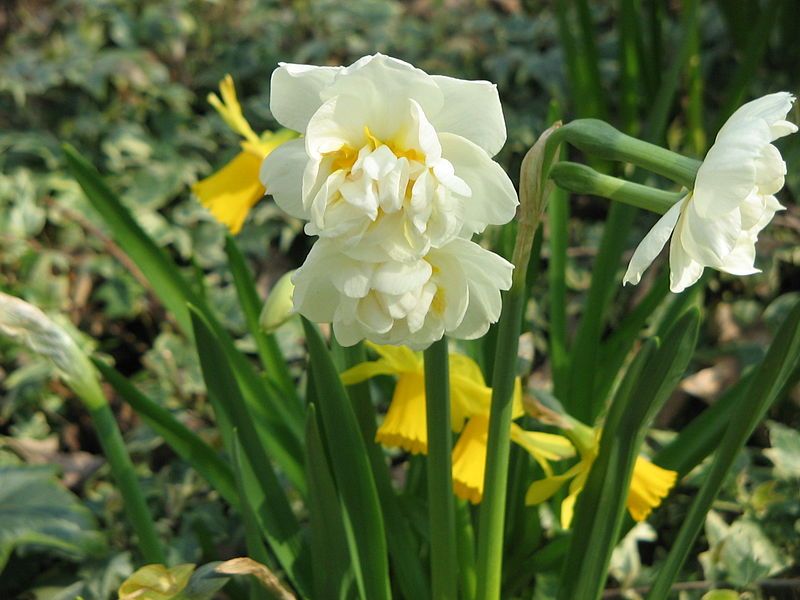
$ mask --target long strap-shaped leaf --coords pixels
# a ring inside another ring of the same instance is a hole
[[[336,600],[348,597],[349,584],[352,585],[352,578],[349,568],[347,540],[341,507],[327,456],[317,422],[317,412],[314,404],[309,404],[306,433],[306,465],[309,483],[308,503],[313,571],[313,582],[315,597]]]
[[[302,593],[307,593],[308,587],[298,564],[301,548],[299,537],[299,524],[291,508],[285,493],[275,473],[270,458],[265,451],[246,406],[239,386],[220,345],[219,339],[206,320],[194,307],[190,307],[199,358],[209,397],[216,413],[225,413],[227,422],[231,424],[242,447],[243,453],[240,470],[248,496],[241,500],[248,502],[259,521],[264,535],[276,557],[294,585]],[[229,440],[228,445],[236,444],[236,440]],[[235,447],[229,449],[233,455]]]
[[[622,525],[632,472],[645,434],[652,420],[677,385],[691,358],[696,341],[699,321],[699,311],[691,310],[675,323],[658,350],[654,339],[648,342],[634,361],[613,402],[604,426],[597,457],[576,504],[570,547],[564,564],[558,598],[562,600],[592,600],[600,597],[604,586],[608,565]]]
[[[375,409],[372,402],[369,384],[367,381],[346,387],[351,401],[368,454],[384,518],[389,553],[392,569],[396,576],[393,581],[405,598],[427,598],[430,594],[429,587],[419,557],[419,551],[410,526],[408,517],[403,511],[391,480],[391,476],[382,447],[375,442],[376,428],[376,420]],[[362,343],[352,347],[343,348],[342,352],[345,366],[349,368],[366,361],[367,357]]]
[[[243,396],[262,443],[280,466],[301,495],[305,494],[305,484],[301,461],[303,426],[301,411],[291,409],[291,403],[267,382],[262,382],[245,356],[236,349],[231,338],[219,323],[203,299],[189,285],[175,265],[142,229],[116,195],[108,186],[95,168],[72,147],[65,144],[64,151],[69,169],[83,189],[91,203],[107,223],[115,240],[139,267],[152,285],[154,292],[171,312],[186,335],[192,336],[192,323],[186,305],[191,304],[199,310],[213,331],[241,387]]]
[[[115,240],[139,267],[147,278],[155,292],[173,315],[184,332],[191,333],[191,324],[187,306],[188,301],[198,306],[200,299],[189,286],[174,264],[142,229],[108,186],[94,167],[70,145],[65,144],[63,148],[69,170],[82,188],[92,205],[100,214],[111,230]]]
[[[285,360],[273,335],[264,331],[259,324],[259,320],[261,309],[261,302],[256,291],[254,282],[246,263],[245,258],[232,236],[228,235],[226,239],[225,249],[239,300],[249,330],[255,341],[261,362],[268,376],[275,382],[290,404],[289,408],[295,410],[301,417],[303,412],[295,386],[289,374]]]
[[[326,441],[337,490],[343,506],[345,519],[349,521],[353,539],[347,539],[361,597],[371,600],[382,600],[390,597],[387,550],[382,513],[365,446],[351,404],[331,358],[330,353],[316,326],[303,319],[313,375],[318,393],[318,405],[323,436]]]
[[[800,358],[800,302],[798,302],[782,324],[764,360],[754,375],[746,393],[741,396],[735,418],[730,419],[725,433],[720,442],[703,484],[696,496],[679,532],[665,563],[661,568],[648,596],[648,600],[660,600],[666,597],[686,558],[711,506],[738,454],[757,425],[761,420],[796,367]]]
[[[167,410],[143,394],[122,375],[112,367],[99,360],[93,359],[94,364],[115,390],[154,431],[159,434],[170,447],[208,481],[217,492],[232,506],[237,507],[239,502],[233,470],[230,465],[221,458],[218,453],[193,432],[180,422]]]

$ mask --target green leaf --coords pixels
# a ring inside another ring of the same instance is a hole
[[[303,322],[316,388],[325,391],[317,396],[324,438],[327,444],[327,453],[330,458],[337,490],[342,504],[345,517],[352,529],[352,539],[348,539],[351,558],[362,597],[378,600],[390,597],[386,540],[382,513],[366,450],[354,412],[330,355],[329,351],[316,326],[303,318]]]
[[[352,572],[349,568],[348,559],[347,537],[341,508],[329,463],[317,422],[316,407],[311,403],[308,413],[306,435],[306,464],[309,482],[308,506],[310,523],[314,591],[315,597],[321,598],[340,599],[348,597],[349,578],[352,582]]]
[[[248,494],[246,500],[256,513],[262,528],[262,532],[282,567],[288,574],[293,584],[301,590],[306,588],[297,562],[301,551],[299,535],[299,524],[289,504],[288,500],[273,468],[272,463],[262,444],[239,386],[217,337],[206,320],[194,307],[190,307],[198,353],[209,396],[216,414],[223,413],[233,431],[227,442],[231,453],[236,451],[237,438],[244,450],[241,471]]]
[[[643,439],[653,419],[677,385],[691,358],[696,341],[699,322],[699,311],[693,310],[688,312],[673,325],[660,348],[654,340],[648,341],[634,360],[613,401],[603,429],[597,456],[576,504],[570,547],[563,568],[559,598],[566,600],[576,598],[590,600],[600,597],[604,586],[611,554],[621,531],[632,473]],[[581,573],[581,577],[575,577],[574,573]]]
[[[771,448],[765,450],[764,454],[773,462],[775,476],[781,479],[800,479],[800,432],[776,422],[768,423],[770,434]]]
[[[0,557],[0,572],[4,568],[14,548],[40,548],[76,560],[99,555],[105,551],[105,541],[91,512],[83,506],[78,498],[64,487],[55,476],[55,469],[48,467],[8,466],[0,468]]]
[[[137,390],[130,382],[112,367],[97,359],[92,359],[95,365],[104,377],[117,392],[152,429],[182,458],[192,465],[220,494],[232,506],[237,507],[239,501],[233,471],[230,465],[221,458],[218,453],[207,444],[197,435],[181,423],[168,411]]]
[[[70,145],[65,144],[63,148],[69,170],[78,182],[95,209],[99,212],[109,227],[115,240],[133,260],[146,276],[154,291],[173,315],[184,332],[190,335],[191,325],[186,303],[200,304],[198,299],[174,264],[143,230],[105,182],[97,170]]]
[[[285,396],[267,382],[262,382],[246,358],[235,348],[233,341],[211,312],[203,299],[192,289],[173,263],[136,222],[130,212],[110,189],[95,168],[72,147],[65,144],[64,150],[70,170],[93,205],[107,223],[115,240],[140,268],[151,284],[154,291],[174,315],[186,335],[192,336],[192,324],[186,305],[190,304],[196,307],[207,321],[242,388],[242,393],[249,409],[252,413],[260,439],[284,471],[302,496],[305,492],[305,483],[301,465],[302,447],[302,407],[295,403],[285,402]]]
[[[648,596],[648,600],[659,600],[666,598],[701,528],[707,514],[738,454],[756,426],[763,418],[771,404],[777,398],[796,368],[800,357],[800,302],[798,302],[784,321],[760,366],[756,370],[749,386],[738,403],[735,418],[731,418],[715,453],[714,459],[706,474],[706,479],[697,493],[675,541],[665,562],[659,572]]]
[[[239,300],[242,309],[250,332],[256,344],[261,362],[267,374],[288,398],[290,407],[296,407],[298,414],[302,414],[302,406],[297,395],[295,386],[291,378],[284,358],[273,335],[264,332],[260,325],[259,320],[262,303],[258,296],[253,279],[248,268],[244,257],[233,237],[227,235],[225,249]]]
[[[369,381],[346,387],[350,398],[369,457],[371,467],[384,517],[388,547],[392,568],[396,574],[395,583],[405,598],[425,598],[430,595],[429,586],[419,556],[419,548],[414,538],[408,515],[403,511],[393,484],[382,446],[375,442],[376,428],[376,416],[371,397]],[[340,348],[345,368],[349,368],[367,360],[363,343],[350,347]],[[331,345],[337,345],[333,339]]]

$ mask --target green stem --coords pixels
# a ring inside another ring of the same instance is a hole
[[[504,523],[510,447],[510,428],[512,413],[512,399],[524,294],[524,285],[513,286],[505,296],[500,320],[492,385],[492,402],[488,437],[484,493],[480,511],[478,538],[478,588],[477,599],[482,600],[494,600],[500,597]],[[517,267],[515,274],[522,271]]]
[[[603,159],[631,163],[672,180],[690,189],[693,188],[696,174],[701,162],[678,154],[660,146],[624,134],[606,122],[595,119],[577,119],[556,130],[548,141],[548,147],[552,146],[554,152],[559,143],[565,141],[584,152]]]
[[[459,574],[461,589],[461,599],[466,600],[474,600],[476,592],[477,582],[475,568],[475,543],[470,506],[466,501],[458,501],[456,508],[456,525],[457,547],[459,567]]]
[[[164,564],[166,559],[133,466],[113,414],[107,402],[94,398],[86,402],[101,445],[121,494],[128,518],[138,538],[138,544],[146,563]]]
[[[424,355],[427,430],[428,442],[428,466],[427,471],[430,529],[432,594],[438,600],[453,600],[457,599],[458,583],[457,553],[455,538],[455,508],[452,487],[452,433],[451,428],[448,353],[448,340],[444,337],[425,350]]]
[[[596,195],[654,212],[658,214],[664,214],[677,202],[683,198],[685,194],[668,192],[597,172],[592,168],[582,164],[563,161],[553,165],[550,172],[551,179],[561,188],[572,193]]]

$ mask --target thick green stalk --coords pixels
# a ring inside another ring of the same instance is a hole
[[[551,170],[550,175],[553,181],[561,188],[574,193],[594,195],[603,197],[660,214],[664,214],[677,202],[683,198],[685,194],[668,192],[600,173],[588,166],[582,164],[563,161],[554,165]]]
[[[458,596],[458,572],[455,530],[455,507],[452,486],[452,438],[450,410],[448,343],[445,337],[425,349],[424,357],[428,455],[427,476],[428,488],[431,556],[431,573],[433,598],[444,600],[455,600]]]
[[[483,496],[479,517],[477,576],[478,583],[477,600],[494,600],[500,597],[502,578],[503,540],[510,447],[510,431],[512,412],[512,401],[523,309],[527,292],[527,274],[534,237],[542,218],[552,185],[547,176],[551,162],[557,151],[548,142],[561,125],[556,124],[542,134],[523,160],[520,175],[520,203],[519,222],[513,257],[514,270],[510,290],[504,294],[498,332],[492,379],[492,393]]]
[[[128,518],[138,538],[138,544],[145,562],[164,564],[166,560],[154,523],[138,481],[133,464],[128,454],[122,437],[111,409],[103,397],[84,399],[88,408],[103,451],[108,461],[113,476],[121,495]],[[97,393],[101,393],[98,388]]]
[[[495,365],[492,381],[492,396],[483,499],[481,503],[478,536],[478,591],[476,597],[480,600],[497,600],[500,596],[504,523],[510,446],[510,427],[512,412],[512,400],[524,295],[525,282],[524,277],[505,294],[499,325],[498,340],[495,356]],[[521,270],[515,269],[515,274]]]

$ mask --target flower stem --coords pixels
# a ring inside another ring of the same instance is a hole
[[[514,269],[511,288],[504,294],[502,310],[499,321],[492,382],[492,393],[483,496],[479,517],[477,575],[477,600],[496,600],[500,598],[502,576],[503,540],[510,448],[510,432],[513,402],[512,402],[520,333],[527,288],[527,274],[534,237],[543,215],[552,186],[547,180],[550,166],[556,154],[557,144],[549,143],[559,130],[559,122],[542,134],[523,160],[520,175],[520,202],[519,221],[513,256]]]
[[[164,564],[166,559],[151,516],[137,478],[133,465],[125,447],[124,442],[113,414],[105,398],[84,399],[88,408],[103,451],[108,461],[115,481],[120,491],[128,518],[138,538],[138,544],[146,563],[155,563]]]
[[[677,202],[683,198],[686,194],[667,192],[600,173],[588,166],[572,162],[562,161],[553,165],[550,171],[550,177],[561,188],[572,193],[596,195],[654,212],[658,214],[663,214]]]
[[[451,429],[448,351],[447,339],[443,338],[424,351],[427,432],[428,442],[428,466],[427,471],[430,527],[432,597],[438,600],[456,600],[458,588],[457,550],[455,531],[455,507],[452,486],[452,433]]]
[[[672,180],[690,189],[694,188],[694,182],[701,162],[639,139],[624,134],[606,122],[596,119],[578,119],[561,127],[550,139],[550,145],[555,148],[559,143],[565,141],[584,152],[602,159],[631,163]]]

